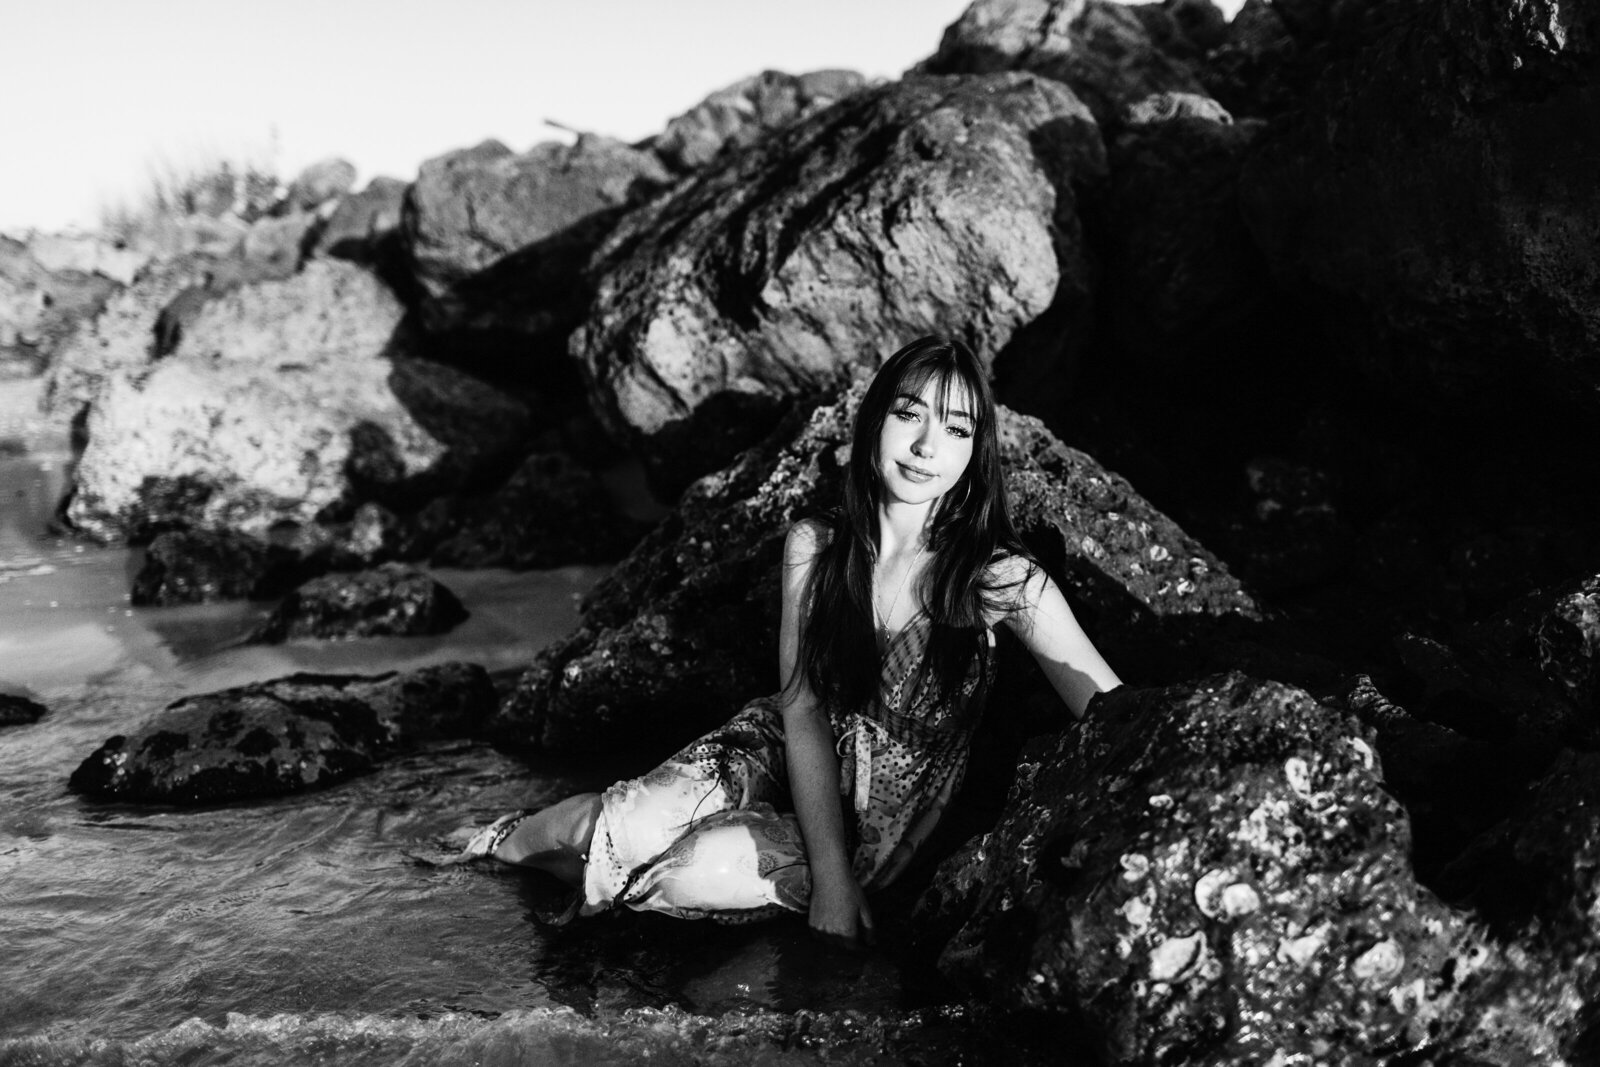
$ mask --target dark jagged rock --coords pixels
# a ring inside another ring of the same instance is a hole
[[[1406,858],[1410,831],[1402,808],[1384,791],[1368,735],[1357,721],[1290,687],[1231,674],[1159,690],[1123,690],[1099,699],[1082,725],[1028,749],[997,829],[950,860],[918,908],[928,929],[960,927],[941,957],[941,969],[990,1003],[1076,1017],[1094,1033],[1103,1062],[1121,1064],[1309,1061],[1336,1051],[1349,1062],[1375,1062],[1407,1050],[1515,1053],[1490,1062],[1533,1062],[1555,1050],[1559,1041],[1543,1011],[1564,1009],[1561,984],[1522,970],[1468,922],[1416,883]]]
[[[1438,3],[1274,5],[1297,37],[1319,41],[1316,85],[1253,154],[1241,178],[1245,218],[1284,288],[1327,293],[1326,319],[1369,384],[1398,394],[1421,393],[1437,406],[1503,416],[1505,394],[1563,395],[1592,412],[1600,371],[1600,245],[1593,240],[1600,215],[1591,187],[1600,162],[1600,139],[1567,133],[1593,130],[1600,122],[1600,13],[1591,5],[1540,0],[1512,6],[1447,0]]]
[[[351,574],[332,574],[316,578],[293,590],[251,636],[253,643],[273,643],[301,639],[348,639],[383,636],[421,636],[448,632],[468,617],[468,612],[450,590],[422,571],[394,562]]]
[[[586,366],[592,404],[617,436],[644,457],[656,486],[667,496],[761,438],[796,398],[833,386],[843,369],[878,363],[908,339],[936,331],[968,339],[985,360],[1031,357],[1042,366],[1063,363],[1070,339],[1086,334],[1091,272],[1080,235],[1075,187],[1104,177],[1104,150],[1091,115],[1064,85],[1024,74],[962,78],[919,77],[862,90],[689,178],[624,219],[590,265],[598,287],[590,317],[572,338],[572,351]]]
[[[1106,292],[1116,342],[1139,357],[1150,373],[1159,375],[1227,329],[1252,318],[1273,295],[1265,263],[1250,237],[1238,208],[1237,179],[1246,154],[1261,125],[1255,122],[1237,124],[1209,98],[1164,94],[1137,102],[1126,128],[1110,147],[1111,187],[1104,244],[1107,263]]]
[[[406,522],[402,551],[407,557],[427,556],[435,566],[466,567],[544,568],[616,560],[644,535],[647,526],[618,514],[600,481],[592,473],[558,452],[531,455],[502,488],[485,497],[440,497]]]
[[[159,534],[148,546],[143,563],[132,581],[131,602],[137,606],[181,604],[243,598],[268,599],[279,596],[305,577],[305,561],[291,549],[267,543],[246,535],[224,530],[178,530]]]
[[[825,70],[796,75],[767,70],[722,89],[668,123],[664,131],[651,140],[650,147],[670,168],[680,172],[694,170],[713,162],[722,152],[741,150],[770,133],[865,87],[867,81],[858,73],[845,70]]]
[[[527,410],[519,401],[460,371],[408,356],[408,340],[399,330],[403,310],[392,294],[371,274],[347,262],[317,259],[291,280],[246,287],[209,301],[185,331],[176,351],[148,371],[112,374],[93,406],[67,518],[76,528],[102,541],[123,538],[156,522],[262,533],[278,523],[341,517],[366,500],[413,507],[447,489],[502,475],[528,433]]]
[[[779,602],[778,571],[788,525],[833,503],[841,486],[851,423],[865,384],[857,384],[839,402],[787,423],[766,444],[689,488],[675,510],[585,598],[583,625],[573,636],[542,654],[501,709],[495,735],[509,743],[552,749],[613,748],[623,740],[644,747],[680,742],[723,720],[744,701],[777,689],[773,659]],[[1023,536],[1064,588],[1098,647],[1127,675],[1152,676],[1184,666],[1186,654],[1223,623],[1258,619],[1258,608],[1214,557],[1140,497],[1124,480],[1059,442],[1034,419],[1002,410],[1000,436],[1014,518]]]
[[[11,694],[0,694],[0,727],[5,727],[30,724],[38,721],[48,713],[48,708],[22,696]]]
[[[1153,94],[1168,92],[1204,93],[1193,63],[1198,51],[1177,22],[1152,3],[1134,7],[1103,0],[976,0],[944,33],[938,51],[915,68],[929,74],[957,74],[1028,71],[1068,84],[1104,127],[1116,126],[1127,107]],[[1200,28],[1202,39],[1213,32]]]
[[[78,767],[69,780],[72,790],[102,799],[141,803],[200,805],[281,795],[324,787],[371,769],[377,760],[438,738],[470,734],[494,706],[493,688],[486,673],[476,665],[455,663],[368,677],[301,674],[212,693],[186,697],[169,706],[132,734],[112,737]]]

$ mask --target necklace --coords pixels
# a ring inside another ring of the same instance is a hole
[[[914,570],[924,550],[924,546],[919,546],[916,553],[904,572],[888,611],[878,616],[877,621],[877,627],[882,644],[887,646],[890,639],[888,624],[908,581],[910,573]],[[878,601],[875,595],[873,602],[874,613],[878,614]]]

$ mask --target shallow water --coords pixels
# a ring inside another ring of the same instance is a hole
[[[934,997],[879,955],[844,957],[811,944],[798,921],[731,930],[646,916],[607,917],[558,931],[539,925],[532,913],[552,902],[552,887],[508,869],[437,865],[470,829],[513,807],[534,806],[639,768],[530,766],[478,743],[440,743],[345,785],[297,797],[196,811],[90,803],[66,791],[68,774],[107,737],[130,728],[177,697],[309,669],[365,673],[464,658],[494,670],[519,666],[575,624],[577,598],[602,572],[592,567],[529,573],[438,571],[473,616],[447,637],[234,647],[270,605],[240,603],[132,610],[125,597],[137,556],[55,537],[46,531],[69,461],[65,439],[28,419],[8,418],[0,395],[0,691],[27,695],[51,709],[40,723],[0,730],[0,1063],[139,1062],[634,1062],[809,1062],[804,1042],[764,1038],[740,1020],[707,1028],[694,1018],[734,1012],[855,1011],[870,1019],[897,1019]],[[862,1039],[861,1048],[835,1042],[828,1062],[885,1062],[883,1041]]]

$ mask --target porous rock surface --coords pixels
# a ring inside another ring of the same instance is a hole
[[[590,318],[572,335],[571,350],[585,365],[592,404],[616,435],[642,454],[658,487],[670,495],[760,438],[795,397],[831,384],[843,368],[875,365],[906,340],[935,331],[961,336],[991,361],[1028,325],[1046,314],[1057,327],[1030,340],[1053,355],[1082,327],[1092,280],[1079,232],[1075,186],[1104,177],[1104,149],[1090,113],[1064,85],[1021,73],[963,78],[916,77],[859,91],[689,178],[623,219],[591,263],[597,290]]]
[[[67,518],[78,529],[102,541],[124,537],[158,517],[166,523],[260,533],[282,521],[304,523],[370,499],[417,504],[444,488],[504,469],[527,432],[527,413],[521,403],[456,370],[404,356],[400,304],[376,278],[352,264],[321,259],[290,280],[249,286],[209,302],[187,329],[177,351],[144,373],[122,372],[110,377],[88,418],[89,442],[80,462]]]
[[[303,577],[304,562],[298,553],[241,533],[223,530],[176,530],[160,533],[148,544],[142,564],[131,585],[131,602],[137,606],[195,603],[244,598],[270,598],[280,595]]]
[[[1177,23],[1152,27],[1162,5],[1141,5],[1147,12],[1107,0],[976,0],[945,31],[938,50],[915,69],[928,73],[953,74],[1015,70],[1032,72],[1068,84],[1104,126],[1115,125],[1128,107],[1152,94],[1167,92],[1206,93],[1190,60],[1176,53],[1164,39],[1182,33]]]
[[[866,85],[866,80],[856,72],[845,70],[820,70],[799,75],[767,70],[714,92],[696,106],[669,121],[664,131],[651,140],[650,147],[673,171],[692,171],[713,162],[722,152],[743,149],[771,132],[845,97]]]
[[[1600,377],[1600,213],[1591,189],[1600,161],[1600,138],[1569,134],[1600,126],[1600,12],[1591,4],[1546,0],[1499,6],[1447,0],[1436,4],[1328,4],[1318,79],[1304,103],[1281,123],[1245,167],[1240,188],[1247,222],[1285,288],[1314,286],[1333,296],[1330,321],[1368,325],[1378,338],[1363,342],[1361,329],[1350,330],[1350,342],[1368,381],[1397,392],[1426,394],[1432,402],[1499,412],[1498,389],[1535,387],[1571,397],[1591,411]]]
[[[509,744],[576,750],[680,743],[723,720],[745,701],[777,690],[775,662],[781,553],[787,529],[796,520],[836,503],[848,454],[850,426],[866,387],[862,381],[804,419],[792,418],[766,443],[688,489],[676,509],[586,597],[579,631],[541,654],[503,706],[493,730]],[[1221,563],[1114,474],[1056,440],[1037,420],[1001,409],[999,429],[1013,516],[1022,535],[1060,582],[1098,646],[1120,670],[1155,672],[1182,660],[1182,651],[1221,623],[1246,624],[1260,617],[1257,607]]]
[[[1562,1005],[1562,985],[1525,972],[1466,919],[1417,884],[1407,859],[1409,828],[1403,808],[1385,792],[1369,735],[1359,721],[1291,687],[1234,673],[1164,688],[1115,692],[1097,701],[1081,726],[1035,742],[1025,755],[1000,825],[947,862],[918,907],[928,928],[960,926],[939,960],[942,971],[990,1002],[1075,1017],[1093,1032],[1105,1063],[1211,1063],[1375,1062],[1407,1050],[1492,1051],[1490,1062],[1544,1062],[1560,1045],[1542,1012]]]
[[[302,674],[177,700],[131,734],[111,737],[71,774],[71,789],[101,799],[145,803],[199,805],[288,794],[326,786],[370,770],[377,760],[435,739],[469,734],[494,706],[493,686],[482,667],[453,663],[372,677]]]
[[[291,591],[249,638],[255,643],[274,643],[302,639],[349,639],[384,636],[422,636],[448,632],[469,616],[467,610],[450,590],[422,570],[390,562],[362,572],[321,575]]]

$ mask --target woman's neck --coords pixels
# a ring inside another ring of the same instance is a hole
[[[933,502],[912,506],[900,503],[886,503],[879,506],[879,558],[890,558],[906,552],[915,551],[926,545],[926,536],[933,512]]]

